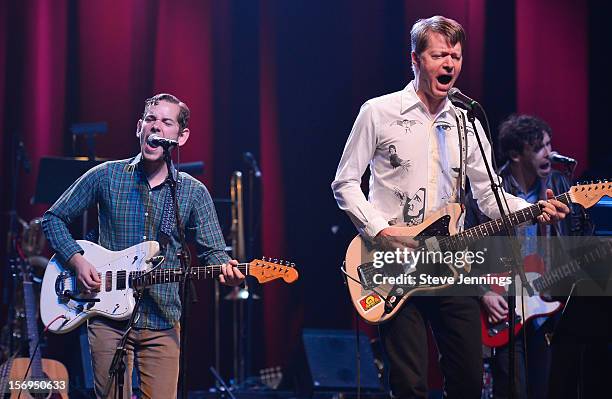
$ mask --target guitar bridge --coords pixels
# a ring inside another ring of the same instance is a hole
[[[67,280],[73,277],[71,272],[65,271],[59,274],[56,278],[55,285],[55,292],[59,300],[63,302],[68,302],[71,295],[71,291],[66,289],[66,280]]]
[[[75,279],[71,283],[69,288],[74,288],[73,285],[76,286],[76,277],[71,273],[67,271],[64,271],[57,276],[55,283],[55,291],[57,296],[59,300],[65,303],[71,300],[78,302],[85,302],[90,304],[100,302],[100,299],[96,298],[80,298],[74,295],[74,291],[67,288],[66,282],[70,279]]]
[[[373,282],[369,277],[365,267],[363,266],[368,266],[368,264],[363,264],[365,265],[359,265],[357,269],[360,282],[361,285],[363,289],[370,290],[376,286],[376,285],[372,284]]]
[[[500,322],[490,326],[487,330],[490,337],[492,337],[497,335],[503,331],[509,329],[510,325],[509,321],[505,320],[507,321]],[[517,315],[515,317],[515,323],[519,324],[522,320],[521,316]]]

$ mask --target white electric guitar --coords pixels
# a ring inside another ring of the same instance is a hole
[[[62,264],[55,256],[50,260],[45,272],[41,288],[40,303],[40,312],[42,321],[49,330],[56,333],[65,333],[74,329],[91,317],[101,316],[117,320],[125,320],[131,316],[135,303],[133,292],[134,287],[145,287],[150,285],[175,282],[180,281],[183,277],[183,270],[176,268],[164,268],[158,265],[163,261],[163,257],[157,256],[160,250],[159,244],[154,241],[144,242],[121,251],[111,251],[89,241],[77,240],[84,251],[83,256],[98,270],[101,282],[100,290],[91,294],[82,293],[77,286],[76,274]],[[281,278],[289,284],[297,280],[299,274],[292,263],[275,260],[264,260],[254,260],[248,263],[241,263],[236,267],[245,275],[251,275],[261,283]],[[191,267],[191,277],[195,279],[216,278],[221,272],[221,265]]]

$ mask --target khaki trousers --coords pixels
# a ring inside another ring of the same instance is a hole
[[[180,328],[177,322],[174,328],[163,330],[133,329],[130,334],[127,344],[126,369],[124,377],[124,386],[123,399],[131,399],[132,372],[135,361],[140,374],[140,388],[143,398],[161,398],[165,399],[176,398],[179,369],[179,348]],[[96,397],[101,399],[109,377],[109,369],[118,343],[127,327],[127,323],[98,318],[94,318],[88,322],[88,334],[94,374]],[[118,397],[113,381],[107,397],[112,398]]]

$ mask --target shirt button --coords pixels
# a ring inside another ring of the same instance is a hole
[[[145,211],[144,216],[148,216],[148,212],[146,212]]]
[[[147,237],[145,234],[143,237],[143,240],[146,240],[147,238]]]

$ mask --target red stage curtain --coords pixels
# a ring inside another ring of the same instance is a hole
[[[588,48],[587,25],[588,3],[570,0],[558,1],[549,0],[544,1],[516,0],[517,98],[517,112],[536,115],[549,123],[553,131],[553,148],[578,160],[577,177],[588,165],[587,151],[588,141]]]

